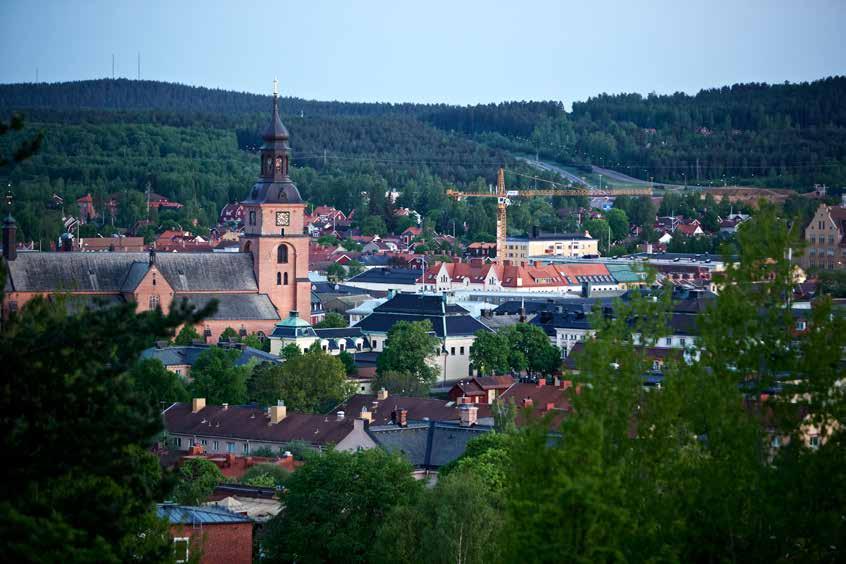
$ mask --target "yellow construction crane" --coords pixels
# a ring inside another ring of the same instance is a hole
[[[511,197],[525,197],[576,196],[602,197],[607,196],[652,196],[652,187],[640,188],[625,188],[596,190],[579,188],[558,190],[506,190],[505,184],[504,167],[498,169],[497,188],[495,192],[488,193],[478,192],[463,192],[452,189],[447,189],[447,196],[456,200],[471,197],[497,198],[497,212],[496,241],[497,261],[503,262],[506,252],[507,222],[507,208],[511,203]]]

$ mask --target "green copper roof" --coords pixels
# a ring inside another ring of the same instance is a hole
[[[275,324],[278,327],[311,327],[311,324],[307,321],[299,317],[297,311],[291,311],[288,317],[281,321]]]

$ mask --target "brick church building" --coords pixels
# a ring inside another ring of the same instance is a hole
[[[197,328],[207,340],[214,342],[228,326],[244,335],[259,332],[269,335],[277,322],[288,317],[293,309],[307,319],[311,310],[311,287],[307,275],[309,260],[309,238],[304,233],[304,204],[297,188],[289,176],[290,157],[289,134],[279,117],[279,94],[274,92],[271,121],[263,133],[260,176],[242,203],[244,207],[245,233],[241,239],[240,253],[150,253],[16,252],[16,223],[10,214],[3,223],[3,253],[7,274],[3,307],[3,316],[20,308],[33,297],[64,295],[72,307],[87,307],[103,302],[134,301],[141,312],[160,306],[166,312],[174,302],[185,300],[199,308],[216,299],[218,311]]]

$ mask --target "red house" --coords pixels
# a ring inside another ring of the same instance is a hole
[[[502,376],[476,377],[469,380],[459,382],[453,385],[448,394],[450,399],[458,403],[461,397],[465,398],[463,403],[469,403],[490,405],[498,397],[502,394],[514,384],[513,376],[507,375]]]
[[[219,507],[205,506],[187,506],[165,503],[157,506],[158,517],[169,520],[171,533],[175,547],[175,562],[191,562],[193,555],[200,554],[199,563],[204,564],[252,564],[253,522],[247,517]]]

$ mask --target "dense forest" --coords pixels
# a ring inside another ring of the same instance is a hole
[[[835,196],[846,182],[846,111],[840,101],[846,94],[846,77],[837,77],[804,84],[748,84],[703,91],[695,95],[642,96],[637,94],[602,95],[574,105],[569,114],[560,102],[514,102],[463,107],[443,105],[324,102],[283,97],[283,118],[291,133],[296,180],[305,199],[314,204],[330,204],[346,211],[358,208],[360,221],[377,214],[388,229],[397,227],[384,193],[391,188],[402,193],[397,205],[418,209],[433,228],[475,239],[489,239],[495,230],[492,201],[451,202],[444,197],[447,185],[469,190],[486,190],[501,163],[509,168],[509,187],[534,185],[529,175],[561,180],[549,173],[540,174],[512,156],[516,153],[537,153],[546,159],[588,170],[591,165],[605,166],[639,178],[690,184],[754,184],[808,190],[816,183],[828,183]],[[180,212],[167,212],[168,218],[189,229],[195,218],[200,230],[215,224],[220,207],[243,196],[259,172],[255,152],[270,109],[270,97],[161,82],[104,79],[69,83],[0,85],[0,114],[6,120],[13,111],[25,115],[27,128],[0,140],[0,154],[38,132],[44,133],[42,148],[33,159],[0,171],[16,191],[16,211],[23,237],[47,244],[58,236],[61,212],[75,213],[72,201],[89,192],[99,204],[115,193],[121,205],[117,224],[125,228],[146,215],[142,194],[146,187],[186,205]],[[557,211],[569,202],[517,201],[509,227],[518,235],[534,224],[551,231],[577,228],[573,216]],[[65,209],[50,209],[54,193],[65,198]]]

